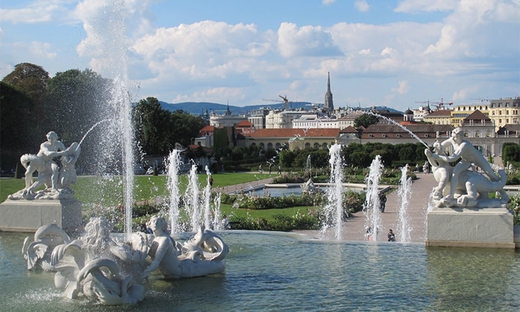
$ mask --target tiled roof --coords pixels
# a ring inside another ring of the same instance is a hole
[[[357,131],[354,127],[351,126],[349,126],[345,128],[341,130],[340,129],[340,133],[358,133],[358,129]]]
[[[201,133],[214,132],[214,128],[216,127],[212,126],[206,125],[208,126],[204,126],[200,131]]]
[[[234,127],[252,127],[253,125],[250,121],[246,120],[244,120],[240,122]]]
[[[318,129],[314,128],[308,129],[295,129],[292,128],[288,129],[258,129],[252,133],[244,135],[246,137],[255,138],[272,137],[291,138],[296,136],[305,137],[337,137],[340,131],[340,128],[328,129]]]
[[[436,110],[432,112],[425,116],[425,118],[430,117],[450,117],[451,115],[452,110]]]
[[[407,129],[414,133],[434,133],[438,131],[440,132],[453,130],[453,126],[449,125],[420,124],[413,124],[405,126]],[[374,124],[367,127],[364,131],[363,129],[363,134],[378,133],[408,133],[407,131],[396,125],[392,124]]]
[[[464,119],[464,122],[471,120],[485,120],[491,122],[491,119],[484,114],[479,110],[477,110],[475,111]]]

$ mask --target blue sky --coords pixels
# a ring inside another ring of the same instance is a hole
[[[42,66],[51,75],[71,69],[90,68],[107,78],[122,77],[135,100],[152,96],[166,102],[205,101],[241,106],[272,103],[262,99],[278,99],[278,95],[286,95],[290,100],[323,103],[327,80],[327,72],[331,73],[331,85],[335,107],[384,105],[402,110],[419,106],[421,101],[443,101],[459,104],[471,103],[481,99],[520,96],[520,0],[261,0],[192,0],[188,1],[118,0],[1,0],[0,5],[0,77],[4,77],[11,72],[16,64],[27,62]]]

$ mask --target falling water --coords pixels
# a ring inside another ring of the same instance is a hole
[[[379,114],[368,111],[364,113],[371,115],[381,118],[394,124],[398,126],[409,133],[409,134],[417,140],[427,148],[429,148],[428,144],[427,144],[423,141],[415,134],[411,131],[402,125],[392,119],[386,117]]]
[[[366,198],[363,210],[366,216],[366,224],[365,228],[367,233],[370,233],[373,241],[377,241],[377,236],[382,230],[380,210],[379,190],[378,189],[383,167],[381,160],[381,156],[377,155],[375,159],[373,160],[369,169],[369,175],[366,180],[367,188],[366,194]]]
[[[170,229],[171,233],[180,233],[179,218],[179,204],[180,200],[179,181],[179,173],[180,155],[179,150],[174,150],[169,153],[167,164],[168,162],[167,173],[167,183],[170,197],[169,204],[169,210],[168,212],[170,224]]]
[[[188,215],[190,219],[191,231],[196,231],[200,225],[200,219],[201,221],[199,210],[199,188],[197,170],[197,165],[193,163],[189,174],[188,183],[185,196],[186,198],[186,204]]]
[[[329,162],[331,167],[330,176],[330,182],[331,186],[327,189],[327,195],[328,201],[323,208],[325,216],[324,224],[322,226],[321,234],[324,235],[328,228],[335,228],[335,238],[339,240],[342,236],[343,199],[344,195],[343,186],[343,163],[340,155],[341,145],[337,144],[333,144],[329,150],[330,158]]]
[[[78,145],[81,146],[82,143],[89,133],[100,124],[103,122],[107,122],[112,120],[110,119],[106,119],[102,120],[94,124],[84,135],[80,141]]]
[[[127,37],[128,29],[132,26],[131,11],[127,10],[126,1],[120,0],[106,1],[103,5],[90,7],[92,11],[92,19],[87,22],[89,37],[81,43],[83,50],[92,57],[91,64],[95,65],[94,70],[111,80],[106,104],[96,109],[100,121],[108,117],[110,121],[102,128],[102,133],[98,138],[98,144],[100,148],[95,158],[99,159],[96,171],[110,179],[122,178],[122,198],[125,213],[124,218],[125,232],[128,236],[132,231],[132,211],[134,180],[134,132],[131,115],[132,109],[132,102],[131,95],[134,88],[130,86],[127,61],[127,52],[129,48],[129,41]]]
[[[219,192],[214,199],[214,207],[215,205],[213,222],[214,226],[213,229],[216,230],[224,230],[222,224],[222,217],[220,208],[221,206],[221,193]]]
[[[435,188],[433,188],[432,191],[429,196],[428,204],[425,208],[425,213],[424,228],[426,229],[424,233],[424,240],[427,240],[428,226],[428,216],[430,212],[434,209],[434,196]]]
[[[399,242],[411,242],[411,236],[410,234],[412,230],[409,225],[408,214],[408,207],[412,192],[411,190],[412,178],[407,176],[408,168],[408,164],[401,169],[401,173],[400,186],[398,190],[398,194],[400,198],[400,203],[398,224],[397,237]]]
[[[211,173],[208,167],[206,165],[205,169],[207,176],[207,181],[206,185],[204,189],[203,197],[204,209],[204,225],[206,229],[210,229],[212,228],[211,215],[211,208],[210,204],[211,198],[211,185],[210,181],[211,177]]]
[[[306,168],[305,172],[309,174],[309,178],[311,178],[312,174],[312,168],[311,159],[311,155],[309,154],[306,160]]]

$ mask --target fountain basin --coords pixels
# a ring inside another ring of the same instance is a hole
[[[80,310],[99,311],[115,310],[178,311],[362,311],[373,310],[418,311],[495,310],[514,311],[520,309],[520,253],[511,250],[462,248],[425,248],[423,244],[410,243],[322,241],[292,233],[244,231],[226,231],[217,233],[229,244],[230,252],[226,258],[226,273],[197,278],[167,281],[158,273],[151,274],[149,283],[145,284],[146,295],[144,300],[133,306],[113,308],[91,303],[84,299],[68,300],[53,285],[53,273],[28,271],[19,249],[26,235],[19,233],[0,233],[0,278],[0,301],[5,311],[76,311]]]

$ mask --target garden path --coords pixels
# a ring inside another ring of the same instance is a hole
[[[408,209],[409,221],[409,225],[412,229],[411,234],[411,242],[424,243],[426,239],[426,228],[425,224],[426,218],[426,213],[429,197],[433,187],[437,184],[432,174],[417,173],[418,179],[413,182],[412,187],[412,194]],[[378,232],[377,241],[387,241],[387,234],[389,229],[393,229],[394,233],[399,236],[397,229],[399,215],[400,199],[396,190],[387,195],[387,200],[385,212],[381,214],[382,229]],[[366,219],[363,212],[356,212],[347,221],[343,222],[342,233],[342,240],[357,241],[366,241],[365,230]],[[320,231],[296,231],[296,232],[318,237]],[[335,233],[332,231],[325,233],[325,238],[333,238]],[[395,240],[399,241],[398,236]]]

